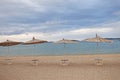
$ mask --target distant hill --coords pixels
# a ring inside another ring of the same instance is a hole
[[[113,40],[120,40],[120,38],[106,38],[104,39]]]

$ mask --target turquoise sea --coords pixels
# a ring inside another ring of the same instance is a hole
[[[40,55],[66,55],[81,54],[105,54],[120,53],[120,41],[116,40],[115,40],[111,43],[98,43],[98,46],[97,43],[87,42],[80,42],[73,44],[64,44],[48,43],[39,44],[31,45],[22,45],[22,44],[14,46],[6,47],[4,47],[0,46],[0,56],[28,56],[35,55],[33,56]]]

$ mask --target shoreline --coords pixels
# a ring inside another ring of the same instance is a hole
[[[1,57],[32,57],[30,56],[34,57],[32,56],[36,57],[40,56],[38,57],[43,56],[47,56],[45,57],[50,56],[74,56],[87,55],[114,55],[112,54],[119,55],[120,53],[120,52],[116,53],[96,53],[98,54],[94,53],[88,54],[90,53],[86,54],[82,53],[84,54],[67,54],[55,55],[18,55],[12,56],[14,55],[8,55],[0,56]]]
[[[105,62],[103,63],[120,63],[120,54],[81,54],[83,55],[79,54],[81,55],[67,55],[55,56],[57,55],[53,56],[0,56],[0,61],[1,63],[5,63],[5,60],[11,59],[12,61],[12,63],[31,63],[33,59],[34,60],[35,60],[39,61],[39,65],[41,63],[47,63],[45,64],[50,63],[59,64],[61,60],[67,60],[71,63],[76,63],[76,64],[80,63],[84,63],[87,64],[85,63],[90,64],[88,63],[94,64],[96,58],[97,59],[101,59]]]

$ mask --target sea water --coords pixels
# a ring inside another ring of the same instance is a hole
[[[120,41],[116,40],[115,40],[111,43],[102,43],[86,42],[80,42],[72,44],[65,44],[49,43],[36,44],[32,45],[22,45],[22,44],[14,46],[4,47],[0,46],[0,56],[30,56],[45,55],[53,55],[51,56],[56,55],[72,55],[77,54],[75,55],[80,54],[110,54],[114,53],[114,54],[118,53],[119,55],[120,51]]]

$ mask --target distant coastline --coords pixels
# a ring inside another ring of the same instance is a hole
[[[120,40],[120,38],[106,38],[104,39],[113,40]]]

